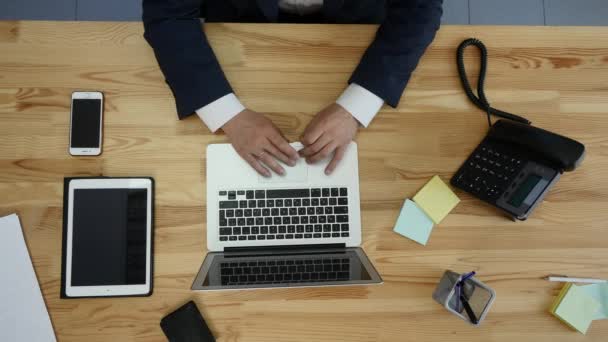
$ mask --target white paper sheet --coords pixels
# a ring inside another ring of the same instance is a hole
[[[0,341],[16,341],[57,342],[51,323],[33,267],[25,242],[17,214],[13,214],[8,216],[0,218]]]

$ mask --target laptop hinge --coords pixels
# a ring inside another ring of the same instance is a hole
[[[317,250],[330,249],[337,249],[346,247],[346,243],[336,243],[334,244],[319,244],[297,245],[286,245],[264,246],[237,247],[225,247],[223,252],[260,252],[264,251],[281,252],[295,252],[299,250],[308,249],[308,250],[313,249]]]

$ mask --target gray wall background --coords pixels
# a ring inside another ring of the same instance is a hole
[[[442,20],[444,24],[508,25],[568,25],[599,26],[608,25],[608,0],[444,0],[444,15]],[[0,0],[0,20],[52,20],[115,21],[139,21],[141,17],[141,0]]]

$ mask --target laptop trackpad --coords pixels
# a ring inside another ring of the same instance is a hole
[[[260,183],[304,183],[308,182],[308,177],[309,167],[303,158],[299,158],[296,165],[292,167],[279,162],[285,170],[285,174],[281,176],[271,171],[272,175],[269,179],[258,174],[258,179]]]

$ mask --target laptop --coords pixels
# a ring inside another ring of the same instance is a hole
[[[357,146],[354,142],[349,145],[342,161],[329,177],[323,172],[330,159],[309,166],[302,158],[294,167],[283,165],[287,173],[283,176],[274,174],[269,179],[258,175],[236,152],[230,144],[211,144],[207,148],[207,246],[209,251],[192,285],[192,290],[213,290],[234,289],[375,284],[382,284],[382,279],[361,248],[361,230]],[[303,148],[300,143],[292,143],[296,150]]]

